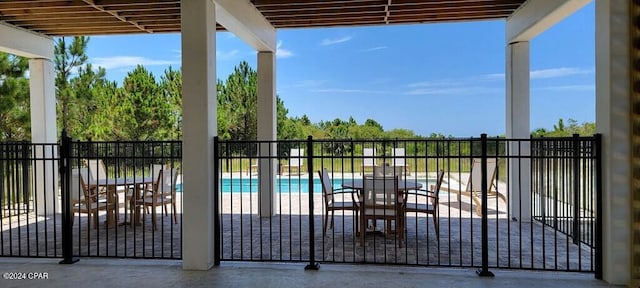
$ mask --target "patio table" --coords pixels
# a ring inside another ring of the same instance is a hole
[[[422,188],[422,184],[416,181],[406,180],[403,179],[398,182],[398,193],[403,192],[407,190],[411,190],[418,189]],[[343,180],[342,185],[343,188],[348,188],[360,191],[363,189],[363,179],[355,179],[351,180]]]
[[[418,189],[422,188],[422,184],[420,182],[402,179],[398,183],[398,196],[400,196],[405,192],[403,191]],[[343,180],[341,186],[344,188],[358,190],[358,193],[361,195],[364,183],[363,179],[353,179],[351,180]],[[366,233],[376,233],[375,229],[367,227]],[[360,212],[360,217],[364,216],[363,215],[362,207],[361,205]],[[360,221],[360,219],[357,220]]]
[[[100,179],[89,184],[89,188],[97,188],[104,187],[107,192],[108,201],[113,201],[114,203],[117,198],[117,187],[121,186],[125,186],[127,191],[128,190],[133,187],[133,193],[130,198],[129,209],[134,216],[134,221],[130,221],[133,223],[140,224],[140,213],[139,209],[134,209],[136,199],[140,198],[145,188],[148,184],[152,184],[154,180],[153,177],[126,177],[122,178]],[[113,227],[117,224],[127,224],[126,219],[126,206],[125,209],[125,221],[121,223],[118,223],[117,211],[120,204],[117,204],[115,210],[107,210],[107,227]]]

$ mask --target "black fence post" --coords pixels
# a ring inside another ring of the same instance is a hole
[[[481,231],[482,257],[482,265],[481,269],[477,270],[477,274],[482,277],[492,277],[495,275],[488,270],[488,201],[488,197],[487,168],[487,134],[482,133],[481,136],[481,173],[482,177],[481,184],[482,193],[481,197],[482,209]]]
[[[219,137],[215,136],[213,140],[214,163],[213,168],[214,182],[213,186],[214,200],[213,198],[214,205],[213,209],[214,217],[214,236],[215,240],[214,253],[214,265],[220,265],[221,253],[222,235],[220,229],[220,205],[219,201],[220,193],[219,188],[220,178],[219,178],[221,174],[219,164],[220,160],[219,145]]]
[[[23,141],[21,149],[22,157],[21,156],[22,161],[21,165],[22,171],[22,181],[21,185],[22,197],[22,204],[24,209],[28,209],[29,198],[31,194],[30,187],[32,186],[29,184],[31,180],[29,176],[30,153],[30,149],[31,145],[27,141]],[[46,146],[43,145],[43,149],[46,149]]]
[[[580,168],[580,140],[578,134],[573,134],[572,140],[573,156],[573,210],[573,221],[572,225],[573,233],[573,244],[579,244],[581,238],[580,231]]]
[[[595,278],[602,280],[603,278],[603,244],[602,203],[603,196],[602,175],[602,171],[603,167],[602,162],[602,134],[595,134],[595,153],[596,181],[595,185],[596,193],[596,222],[595,233],[596,237],[595,250]]]
[[[67,136],[66,131],[63,130],[61,139],[60,156],[60,163],[62,166],[60,170],[62,178],[62,191],[61,195],[62,197],[62,251],[63,259],[58,263],[63,264],[72,264],[78,261],[78,259],[73,257],[73,245],[72,222],[73,214],[71,210],[70,196],[71,174],[71,158],[71,138]]]
[[[314,207],[314,201],[313,164],[313,141],[312,136],[308,136],[307,141],[307,168],[309,181],[309,243],[310,255],[309,264],[305,266],[305,270],[318,270],[320,266],[319,267],[319,263],[315,262],[315,242]]]

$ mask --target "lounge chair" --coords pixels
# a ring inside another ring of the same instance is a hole
[[[472,161],[470,175],[464,191],[461,191],[449,188],[442,188],[452,193],[457,193],[459,203],[461,200],[461,195],[465,195],[470,197],[476,206],[476,213],[481,216],[482,214],[482,182],[481,159],[475,157]],[[497,158],[487,158],[487,172],[486,179],[488,187],[487,188],[488,197],[500,198],[506,203],[507,201],[506,196],[498,191],[496,182],[497,168]]]
[[[362,168],[361,175],[364,175],[365,170],[368,166],[369,167],[373,168],[377,166],[377,161],[375,157],[376,157],[375,148],[363,148],[363,153]]]
[[[257,174],[259,171],[259,163],[258,165],[259,159],[255,159],[257,160],[250,165],[249,173],[248,171],[247,175],[252,174],[250,175]]]
[[[436,185],[431,185],[429,190],[425,189],[409,190],[405,191],[404,197],[405,205],[404,204],[405,213],[420,213],[431,214],[433,219],[436,236],[439,240],[439,207],[438,209],[439,201],[439,193],[444,177],[444,170],[440,170],[437,174],[437,178]]]
[[[330,179],[329,178],[328,170],[324,167],[323,170],[318,172],[322,185],[325,211],[325,215],[323,225],[323,236],[326,236],[327,227],[329,214],[331,214],[331,218],[330,227],[333,228],[334,220],[334,213],[336,210],[347,211],[351,211],[355,212],[355,231],[358,231],[358,224],[359,206],[355,196],[358,192],[353,189],[334,189]],[[350,201],[345,201],[345,196],[350,196]]]
[[[361,203],[361,209],[360,226],[362,230],[366,229],[368,220],[373,220],[374,222],[379,219],[387,220],[387,234],[391,232],[390,222],[395,220],[395,231],[398,238],[399,247],[403,247],[404,235],[404,214],[402,211],[402,203],[398,196],[398,177],[386,177],[382,178],[365,176],[363,183],[363,189]],[[360,231],[360,244],[364,247],[365,235],[365,231]]]
[[[286,167],[288,168],[288,171],[290,175],[292,169],[297,169],[299,175],[302,171],[304,160],[304,149],[302,148],[292,148],[290,151],[289,158],[289,162]]]
[[[249,171],[247,171],[247,175],[251,175],[258,174],[259,172],[259,165],[260,159],[261,159],[259,154],[260,152],[260,144],[253,146],[248,147],[250,148],[254,148],[249,153],[253,156],[248,159],[249,161],[250,166],[249,167]]]
[[[403,148],[394,148],[392,151],[392,156],[391,154],[392,160],[392,167],[402,167],[406,175],[410,175],[410,171],[409,167],[406,163],[405,158],[405,149]]]

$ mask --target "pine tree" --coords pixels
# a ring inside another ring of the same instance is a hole
[[[0,140],[30,140],[30,122],[29,83],[24,74],[28,69],[28,59],[4,53],[0,53]]]

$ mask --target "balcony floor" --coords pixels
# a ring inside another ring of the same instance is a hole
[[[493,270],[495,277],[478,277],[473,269],[466,269],[378,266],[366,265],[322,264],[319,271],[304,271],[304,264],[246,263],[225,263],[208,271],[182,271],[180,261],[154,260],[100,259],[83,259],[72,265],[60,265],[53,259],[0,258],[0,264],[3,268],[3,272],[39,272],[48,274],[48,280],[10,280],[0,279],[0,286],[9,287],[83,287],[90,283],[99,283],[99,287],[124,287],[143,282],[146,287],[318,287],[423,287],[427,282],[430,287],[562,287],[613,287],[602,281],[594,279],[592,274],[551,272]]]

